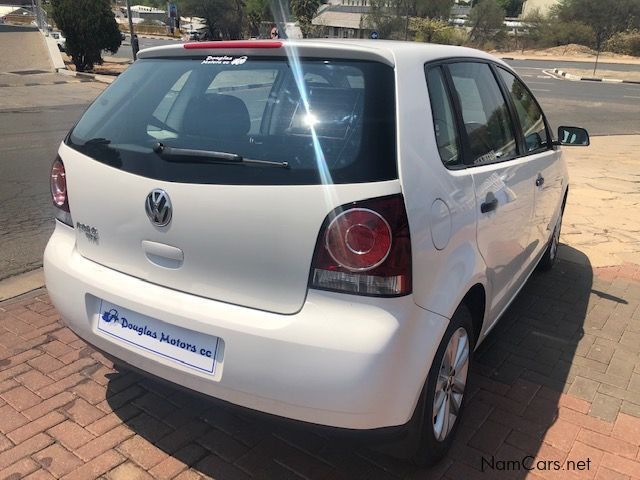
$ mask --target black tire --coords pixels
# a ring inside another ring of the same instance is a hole
[[[434,407],[434,400],[440,371],[443,366],[443,359],[450,341],[454,335],[458,333],[460,328],[464,330],[468,344],[468,360],[465,386],[467,385],[471,370],[472,356],[475,343],[474,332],[471,312],[466,305],[460,305],[453,316],[438,348],[421,395],[421,402],[422,418],[420,422],[420,432],[417,450],[412,459],[413,463],[419,466],[429,466],[434,464],[444,457],[450,448],[463,414],[467,399],[467,395],[463,392],[460,405],[452,427],[443,438],[436,438]]]
[[[542,271],[547,271],[551,270],[555,263],[557,258],[557,254],[559,245],[559,241],[562,224],[564,204],[561,212],[545,252],[541,258],[538,265],[538,269]]]

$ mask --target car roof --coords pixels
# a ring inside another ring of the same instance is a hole
[[[256,40],[220,41],[166,45],[141,50],[138,54],[139,58],[168,57],[181,57],[199,55],[247,55],[272,56],[281,52],[288,56],[294,51],[298,57],[331,56],[335,58],[365,59],[376,60],[395,66],[399,63],[415,61],[426,62],[452,58],[476,58],[495,61],[504,64],[501,60],[485,52],[471,48],[427,43],[384,40],[354,39],[306,39],[302,40]]]

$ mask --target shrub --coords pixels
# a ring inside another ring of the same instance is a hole
[[[442,20],[427,18],[411,17],[409,26],[410,30],[413,34],[416,41],[452,45],[460,45],[464,44],[467,38],[466,32],[462,29],[458,29],[447,24],[449,23]]]
[[[555,17],[547,17],[535,13],[522,20],[526,25],[527,34],[523,36],[523,48],[542,48],[559,46],[571,44],[577,44],[592,47],[594,43],[595,36],[592,28],[584,23],[576,21],[562,21]]]
[[[636,56],[640,56],[640,30],[630,30],[632,31],[620,32],[611,37],[605,45],[605,50],[617,53]]]
[[[561,21],[554,21],[549,24],[548,30],[549,40],[553,42],[557,46],[571,44],[576,44],[588,46],[593,46],[595,35],[593,30],[590,26],[578,21],[569,21],[565,22]]]

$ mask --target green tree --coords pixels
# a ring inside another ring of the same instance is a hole
[[[245,18],[245,5],[243,0],[183,0],[179,3],[182,10],[182,15],[189,16],[197,16],[205,19],[209,33],[210,38],[215,39],[239,39],[243,38],[243,25]]]
[[[408,15],[411,11],[412,6],[416,6],[408,0],[370,0],[370,5],[369,12],[363,17],[362,21],[363,27],[377,32],[380,39],[405,39],[405,33],[408,29]]]
[[[482,43],[504,31],[504,26],[505,12],[495,0],[480,0],[472,9],[469,15],[469,23],[472,28],[469,35],[471,41],[477,43]]]
[[[291,11],[296,18],[304,38],[307,38],[312,30],[312,21],[316,14],[318,9],[321,4],[321,0],[291,0],[290,3],[291,7]]]
[[[448,20],[450,16],[451,9],[454,3],[454,0],[415,0],[415,9],[411,13],[411,15],[421,17],[431,18],[435,19]]]
[[[562,0],[555,12],[560,20],[568,22],[577,21],[589,26],[593,30],[595,47],[599,50],[606,41],[618,32],[640,27],[640,0],[617,0],[613,1],[593,0]]]
[[[522,11],[524,0],[498,0],[498,4],[505,10],[506,17],[516,17],[520,15]]]
[[[103,64],[101,53],[104,49],[112,53],[116,53],[121,43],[120,34],[109,0],[51,0],[52,17],[58,27],[63,33],[66,39],[66,50],[73,62],[77,71],[84,71],[92,69],[95,64]]]
[[[273,17],[270,6],[269,0],[246,0],[245,9],[245,14],[248,25],[249,32],[251,36],[258,36],[259,32],[260,24],[265,21],[273,21]]]

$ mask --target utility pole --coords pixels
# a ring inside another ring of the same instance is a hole
[[[407,41],[408,39],[409,19],[409,0],[405,0],[405,21],[404,36],[404,40]]]
[[[593,73],[594,78],[595,77],[598,64],[598,61],[600,52],[600,48],[598,47],[596,56],[595,61]]]
[[[600,34],[598,32],[597,37],[597,50],[594,67],[593,74],[594,78],[595,77],[598,64],[599,57],[602,44],[602,42]]]
[[[133,25],[131,9],[130,0],[126,0],[127,13],[130,32],[130,40],[132,51],[132,56],[134,61],[136,61],[137,57],[137,53],[135,48],[133,39],[134,33],[134,29]]]

